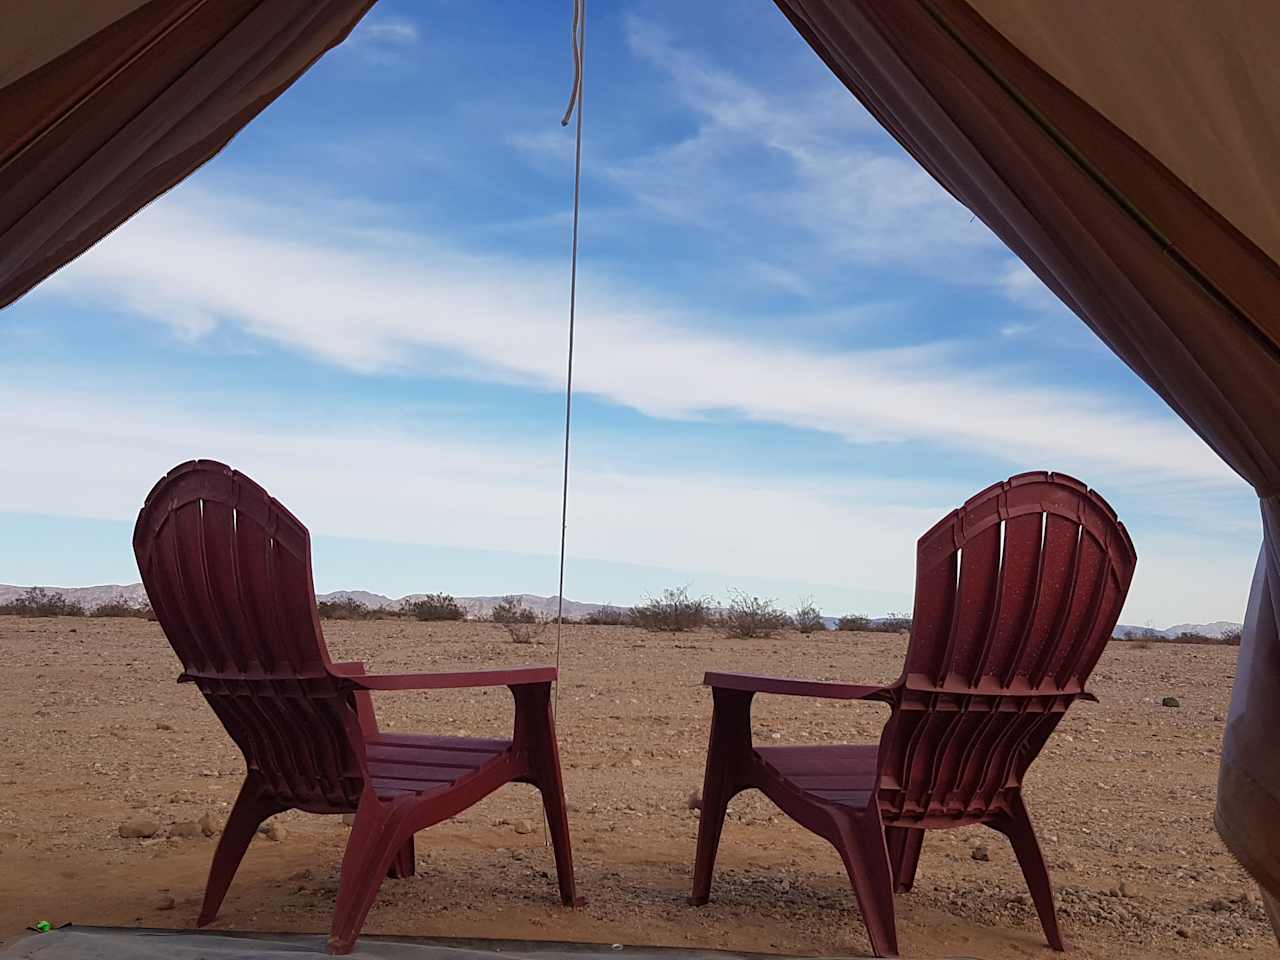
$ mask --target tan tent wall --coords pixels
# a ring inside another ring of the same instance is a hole
[[[216,154],[240,129],[284,91],[325,51],[343,40],[374,0],[155,0],[139,5],[116,1],[110,7],[126,14],[0,88],[0,306],[7,305]],[[32,65],[74,38],[74,33],[42,33],[25,20],[26,32],[15,36],[37,37],[43,45],[25,58]],[[76,7],[68,0],[49,5],[55,12]],[[24,1],[18,11],[30,20],[32,7]]]
[[[1074,0],[1070,2],[1027,2],[1023,0],[969,0],[970,6],[1017,50],[1143,148],[1273,261],[1280,261],[1280,96],[1280,4],[1269,2],[1182,0]]]

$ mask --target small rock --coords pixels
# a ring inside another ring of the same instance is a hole
[[[155,909],[159,911],[164,911],[173,910],[177,904],[175,900],[172,896],[166,895],[162,895],[157,901]]]
[[[174,728],[169,723],[161,721],[156,724],[156,729],[160,731],[172,731]]]
[[[702,799],[699,791],[692,791],[687,798],[687,808],[691,810],[702,810]]]
[[[156,821],[144,818],[136,818],[123,822],[118,828],[119,837],[130,839],[140,839],[154,837],[160,830],[160,826]]]
[[[1176,697],[1170,696],[1166,696],[1161,701],[1161,705],[1165,707],[1174,708],[1180,707],[1180,702]]]
[[[312,871],[309,869],[304,869],[290,875],[288,879],[295,882],[302,881],[306,881],[311,879],[313,875]]]
[[[522,819],[515,822],[514,829],[517,834],[525,835],[530,834],[534,831],[534,825],[530,820]]]
[[[197,822],[201,832],[206,837],[211,837],[220,832],[220,825],[218,820],[210,813],[204,813]]]
[[[342,817],[342,823],[349,827],[354,825],[355,821],[355,814],[344,814]]]
[[[276,842],[281,842],[287,837],[287,830],[280,824],[274,821],[269,821],[260,827],[258,832],[269,840]]]
[[[1176,935],[1181,938],[1187,939],[1191,936],[1189,932],[1186,928],[1180,927],[1176,929]]]
[[[979,845],[972,848],[970,855],[973,860],[983,862],[989,862],[989,849],[984,845]]]
[[[203,777],[207,777],[211,778],[219,776],[218,775],[217,771],[212,770],[208,769],[203,769],[199,771],[199,775]]]
[[[194,839],[205,835],[199,822],[193,821],[183,821],[174,824],[169,828],[169,837],[185,839]]]

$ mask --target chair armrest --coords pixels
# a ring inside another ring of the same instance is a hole
[[[357,690],[378,691],[414,690],[526,685],[549,683],[559,678],[557,668],[553,666],[506,668],[451,672],[390,675],[352,676],[345,677]]]
[[[704,675],[704,686],[748,692],[848,700],[875,700],[893,703],[897,687],[873,685],[860,685],[821,681],[768,677],[755,675],[709,672]]]
[[[330,664],[330,669],[333,674],[346,677],[365,675],[366,667],[362,661],[351,661],[349,662],[339,662]]]

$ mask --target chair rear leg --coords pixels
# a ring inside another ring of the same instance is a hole
[[[838,825],[839,842],[835,844],[843,859],[868,935],[874,955],[878,957],[897,957],[899,953],[896,934],[896,921],[894,905],[894,875],[878,810],[867,811]]]
[[[387,872],[387,879],[406,879],[415,875],[416,865],[416,853],[413,835],[400,847]]]
[[[1010,841],[1020,866],[1049,944],[1054,950],[1064,951],[1068,948],[1059,929],[1051,883],[1030,816],[1020,795],[1015,795],[1007,816],[991,824],[993,828],[1006,835]]]
[[[211,865],[202,907],[196,924],[202,927],[213,921],[216,917],[229,887],[248,847],[261,823],[284,808],[262,797],[261,784],[251,775],[245,779],[220,837]]]
[[[737,780],[737,770],[749,760],[751,747],[750,720],[751,693],[715,689],[712,724],[705,769],[692,888],[689,904],[703,906],[709,901],[716,858],[729,802],[742,789]]]
[[[908,892],[912,889],[924,837],[924,830],[901,827],[885,827],[885,835],[894,877],[894,888],[896,893]]]

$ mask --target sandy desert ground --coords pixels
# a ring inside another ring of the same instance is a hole
[[[703,670],[734,669],[828,679],[888,681],[898,674],[906,638],[871,634],[782,635],[769,640],[730,640],[712,631],[662,636],[629,628],[565,628],[559,726],[583,907],[572,912],[556,905],[551,854],[543,845],[538,800],[531,787],[509,786],[460,817],[419,836],[417,876],[384,885],[366,932],[682,945],[809,955],[864,954],[868,945],[837,856],[822,842],[785,819],[758,793],[736,799],[726,826],[713,902],[702,909],[685,905],[697,823],[687,797],[700,786],[710,710]],[[34,920],[167,927],[193,924],[215,840],[177,836],[176,825],[225,814],[243,772],[240,757],[194,688],[174,684],[177,665],[157,625],[142,620],[0,618],[0,799],[0,937],[10,941]],[[1028,776],[1028,797],[1053,872],[1064,925],[1079,957],[1150,958],[1277,954],[1260,903],[1212,829],[1216,758],[1236,651],[1230,648],[1116,643],[1100,663],[1093,685],[1102,702],[1075,706]],[[906,956],[1049,957],[1011,852],[1000,836],[977,828],[928,834],[915,891],[897,899],[900,939]],[[347,829],[338,817],[280,816],[279,840],[256,839],[217,922],[220,929],[327,931]],[[325,624],[334,659],[364,659],[376,672],[553,661],[552,634],[533,646],[514,645],[495,625],[375,621]],[[501,690],[379,696],[383,726],[451,734],[506,735],[510,719],[508,693]],[[757,739],[794,743],[872,740],[878,733],[883,707],[762,696],[756,711]],[[161,831],[153,838],[122,839],[119,825],[134,818],[152,819]]]

